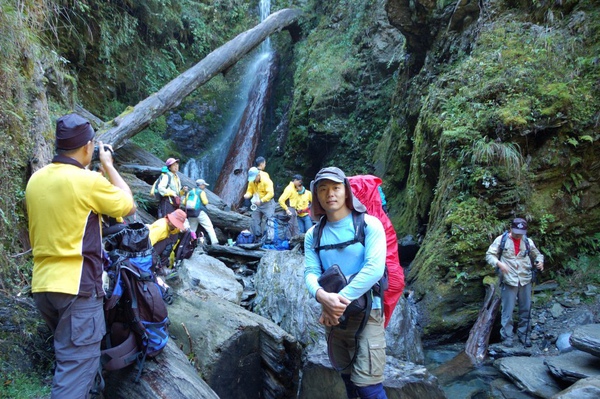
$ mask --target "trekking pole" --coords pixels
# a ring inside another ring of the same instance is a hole
[[[533,300],[534,286],[537,282],[537,266],[540,262],[535,262],[533,265],[532,270],[532,274],[531,285],[532,283],[531,291],[530,306],[528,319],[526,331],[525,335],[524,346],[528,347],[527,346],[528,342],[531,346],[530,338],[530,334],[531,316],[533,305]]]

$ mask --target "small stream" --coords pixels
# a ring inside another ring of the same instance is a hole
[[[437,376],[440,386],[445,393],[448,399],[484,399],[501,398],[493,395],[492,388],[492,381],[503,377],[501,373],[492,365],[493,359],[488,359],[480,366],[474,368],[468,358],[464,353],[465,343],[456,343],[429,348],[424,350],[425,358],[425,366],[433,374]],[[450,369],[445,368],[444,365],[453,364]],[[459,359],[455,359],[458,355]]]

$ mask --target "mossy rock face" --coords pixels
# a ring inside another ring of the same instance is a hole
[[[405,99],[419,97],[414,93],[398,92],[392,110],[399,110],[391,119],[406,121],[407,125],[400,128],[390,123],[382,141],[409,144],[410,159],[383,151],[377,155],[388,161],[386,170],[396,174],[404,167],[402,177],[388,176],[405,185],[401,192],[387,194],[392,206],[394,224],[400,233],[421,236],[423,243],[407,277],[408,284],[416,293],[426,341],[440,341],[461,335],[465,339],[484,298],[482,279],[494,272],[485,262],[485,252],[493,239],[507,229],[512,218],[520,216],[530,220],[530,236],[546,257],[546,278],[556,277],[575,254],[594,254],[600,246],[600,179],[596,178],[600,155],[598,113],[600,106],[600,72],[598,35],[590,33],[600,31],[600,13],[587,2],[580,2],[568,15],[553,20],[552,29],[532,23],[536,17],[529,14],[509,15],[499,8],[496,19],[483,23],[468,55],[452,58],[452,64],[440,66],[433,55],[422,74],[440,71],[427,86],[423,85],[423,74],[414,78],[419,84],[402,86],[420,91],[422,101],[417,115]],[[579,41],[586,46],[574,46]]]
[[[322,6],[328,10],[313,21],[314,27],[304,42],[298,43],[295,50],[297,67],[294,78],[294,92],[290,110],[289,135],[285,148],[284,165],[290,169],[302,164],[307,175],[314,175],[320,167],[333,164],[345,170],[348,174],[373,173],[374,169],[372,158],[389,116],[387,112],[395,84],[392,78],[394,70],[381,63],[387,54],[390,67],[401,57],[396,52],[389,50],[382,55],[379,44],[399,45],[401,41],[399,34],[392,29],[384,29],[389,27],[381,1],[361,2],[328,2]],[[389,33],[394,31],[396,38]],[[389,42],[397,39],[397,43]]]

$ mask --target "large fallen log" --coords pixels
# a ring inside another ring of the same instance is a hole
[[[97,140],[112,144],[114,148],[119,148],[126,140],[144,129],[153,121],[168,110],[178,105],[186,96],[218,74],[225,71],[256,47],[266,38],[270,35],[296,23],[301,14],[301,10],[284,9],[272,14],[255,27],[240,34],[222,46],[213,51],[201,61],[170,82],[157,92],[139,103],[131,109],[123,113],[111,121],[107,130],[99,129]]]

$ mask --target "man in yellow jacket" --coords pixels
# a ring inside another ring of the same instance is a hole
[[[312,193],[303,186],[302,176],[298,174],[293,176],[292,180],[284,190],[278,201],[280,205],[290,217],[290,233],[292,237],[305,232],[313,225],[309,215],[309,210],[312,199]],[[289,207],[285,202],[289,200]]]
[[[68,114],[58,119],[56,126],[56,154],[51,163],[34,173],[28,182],[25,194],[29,223],[29,234],[33,255],[32,294],[37,307],[53,334],[56,364],[52,386],[51,398],[87,398],[100,368],[101,342],[106,331],[103,306],[101,214],[115,219],[134,214],[136,209],[131,190],[113,165],[112,148],[98,141],[97,148],[99,159],[106,177],[89,169],[95,150],[94,131],[88,120],[76,114]]]
[[[274,230],[273,219],[275,208],[275,204],[273,200],[274,194],[274,190],[273,183],[267,174],[255,167],[251,167],[248,173],[248,187],[244,197],[246,199],[251,199],[252,219],[252,224],[251,228],[253,233],[257,240],[261,240],[264,231],[267,231],[265,242],[272,242],[274,238]],[[267,222],[263,224],[263,215]]]

